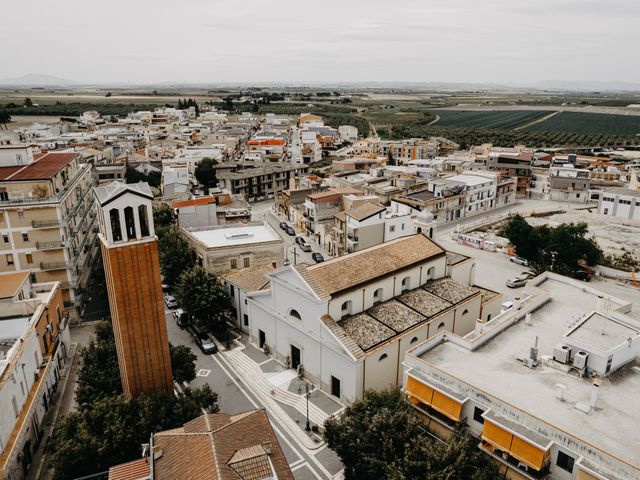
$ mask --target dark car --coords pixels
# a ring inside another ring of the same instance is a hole
[[[586,270],[579,270],[573,272],[573,277],[579,280],[584,281],[590,281],[592,277],[592,273],[590,271]]]
[[[304,252],[311,252],[312,250],[311,246],[305,243],[301,243],[303,244],[300,244],[300,249]]]
[[[295,238],[295,242],[300,246],[301,246],[306,243],[304,238],[300,236],[299,236]]]
[[[317,263],[325,262],[324,261],[324,257],[319,252],[315,252],[311,254],[313,260]]]
[[[291,236],[295,236],[296,235],[295,231],[292,227],[287,225],[287,228],[285,230],[287,234]]]
[[[279,223],[279,226],[282,230],[286,230],[288,226],[289,225],[285,222],[283,221]]]
[[[217,347],[216,345],[207,333],[200,330],[196,328],[193,328],[192,331],[196,345],[200,348],[203,353],[208,354],[217,352]]]

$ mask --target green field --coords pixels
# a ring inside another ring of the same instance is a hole
[[[640,116],[628,115],[602,114],[574,112],[564,111],[541,123],[533,125],[526,130],[545,132],[564,132],[595,135],[608,135],[631,136],[640,134]]]
[[[503,130],[510,130],[529,123],[546,116],[552,113],[552,111],[516,110],[475,111],[463,110],[431,110],[431,113],[438,115],[439,119],[434,125],[442,127],[477,128],[481,128]]]

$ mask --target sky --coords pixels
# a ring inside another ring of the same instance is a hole
[[[238,82],[330,83],[335,82],[435,82],[523,84],[547,80],[640,82],[639,40],[640,0],[325,0],[317,2],[301,0],[110,0],[106,3],[89,0],[3,0],[0,30],[0,79],[34,73],[93,83]]]

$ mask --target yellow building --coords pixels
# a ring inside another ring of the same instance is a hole
[[[81,163],[79,154],[74,152],[49,152],[24,165],[0,166],[0,268],[0,272],[30,271],[34,282],[60,281],[65,304],[72,320],[77,321],[83,301],[83,291],[87,286],[97,252],[94,199],[89,193],[95,182],[91,170],[91,165]]]

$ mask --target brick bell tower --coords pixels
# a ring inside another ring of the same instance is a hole
[[[129,184],[114,182],[106,186],[93,188],[99,207],[100,241],[121,379],[124,393],[128,396],[136,396],[141,393],[173,392],[172,374],[162,292],[157,238],[154,232],[152,209],[153,196],[147,183]]]

